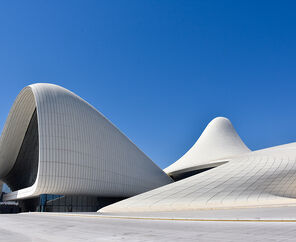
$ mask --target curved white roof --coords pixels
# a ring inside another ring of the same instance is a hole
[[[0,179],[6,179],[10,180],[21,179],[13,174],[23,174],[21,170],[21,160],[16,164],[17,158],[25,138],[33,113],[37,113],[37,125],[32,129],[38,129],[38,171],[34,184],[6,195],[5,199],[13,200],[37,196],[41,194],[83,195],[126,197],[141,193],[172,182],[172,180],[133,143],[99,112],[85,101],[72,92],[56,85],[43,83],[30,85],[21,91],[12,107],[0,139]]]
[[[283,145],[266,149],[245,153],[234,158],[230,158],[228,162],[220,166],[204,172],[179,181],[130,198],[98,210],[103,213],[167,211],[179,211],[205,209],[248,207],[282,205],[296,204],[296,142],[291,144]]]
[[[193,167],[202,167],[206,165],[213,164],[220,160],[229,159],[229,157],[236,156],[240,154],[246,153],[250,151],[238,135],[230,121],[226,118],[222,117],[217,117],[210,122],[205,129],[197,141],[187,153],[174,163],[168,167],[163,170],[168,174],[170,174],[182,170]]]

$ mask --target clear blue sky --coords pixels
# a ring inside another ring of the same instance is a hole
[[[3,126],[13,101],[21,89],[26,85],[37,82],[55,83],[73,91],[93,105],[105,115],[155,162],[163,168],[175,161],[193,145],[209,121],[217,116],[224,116],[229,118],[244,141],[252,149],[256,149],[296,141],[296,6],[295,1],[188,1],[160,1],[109,1],[88,0],[84,1],[39,1],[0,1],[0,126]]]

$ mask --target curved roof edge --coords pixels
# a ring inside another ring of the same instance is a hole
[[[174,173],[174,172],[194,167],[197,167],[213,163],[217,163],[216,161],[226,160],[231,157],[245,153],[251,150],[246,146],[237,133],[228,118],[222,117],[215,117],[207,126],[199,138],[194,145],[190,148],[188,152],[184,154],[181,158],[171,165],[163,170],[168,174]]]
[[[60,86],[46,83],[37,83],[25,87],[18,95],[10,111],[0,138],[0,180],[4,179],[15,167],[16,161],[33,113],[37,113],[38,135],[38,168],[36,180],[31,186],[14,190],[5,196],[5,200],[12,200],[33,197],[42,194],[51,194],[72,195],[79,194],[101,196],[126,197],[132,196],[172,182],[174,181],[113,124],[95,108],[76,94]],[[19,179],[18,175],[13,177],[14,181]]]

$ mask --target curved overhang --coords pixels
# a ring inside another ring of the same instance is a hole
[[[220,160],[226,160],[232,157],[246,153],[251,152],[248,148],[243,142],[228,119],[223,117],[217,117],[210,122],[194,145],[181,158],[171,165],[163,170],[169,175],[178,173],[180,174],[184,171],[193,170],[197,167],[201,167],[205,166],[210,167],[215,167],[220,164],[215,161]]]
[[[117,128],[96,109],[74,93],[57,85],[42,83],[37,83],[24,88],[17,97],[10,111],[0,139],[0,179],[11,185],[13,191],[3,197],[7,200],[11,200],[29,198],[44,194],[73,195],[77,194],[81,195],[115,197],[127,197],[141,193],[172,182],[171,178],[165,173]]]
[[[168,173],[169,176],[175,181],[181,180],[196,174],[204,172],[211,169],[227,163],[229,161],[227,160],[222,160],[220,161],[214,161],[210,162],[207,164],[195,166],[190,167],[178,170]]]
[[[6,176],[11,170],[15,164],[18,155],[23,141],[28,127],[31,120],[33,114],[36,108],[36,104],[34,94],[30,86],[23,89],[19,94],[14,102],[9,114],[1,135],[0,140],[0,179]]]

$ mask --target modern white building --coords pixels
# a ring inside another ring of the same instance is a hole
[[[172,179],[155,164],[133,143],[99,112],[85,101],[73,93],[59,86],[50,84],[35,84],[24,88],[17,97],[10,111],[0,139],[0,179],[8,185],[13,192],[4,195],[4,200],[21,200],[35,198],[43,194],[66,195],[71,196],[86,196],[112,198],[126,198],[171,183]]]
[[[165,169],[168,174],[177,177],[178,181],[144,193],[108,206],[100,210],[101,213],[124,212],[149,212],[172,211],[182,211],[206,209],[273,206],[296,205],[296,143],[287,144],[257,151],[250,151],[241,140],[228,119],[219,117],[213,120],[207,127],[193,147],[182,157],[172,165]]]
[[[176,179],[182,179],[186,176],[190,176],[197,172],[201,172],[223,164],[229,160],[229,157],[231,157],[246,153],[250,151],[240,138],[239,136],[228,119],[222,117],[218,117],[211,121],[206,128],[197,141],[187,153],[174,163],[165,169],[164,170],[165,172]]]
[[[50,84],[35,84],[24,88],[17,97],[10,111],[0,139],[0,185],[5,182],[13,191],[3,196],[4,201],[19,201],[23,211],[94,211],[98,210],[103,213],[176,211],[183,211],[205,209],[290,205],[296,205],[296,143],[287,144],[257,151],[252,151],[244,144],[228,119],[219,117],[211,121],[193,147],[182,157],[163,171],[96,109],[75,94],[61,87]]]

